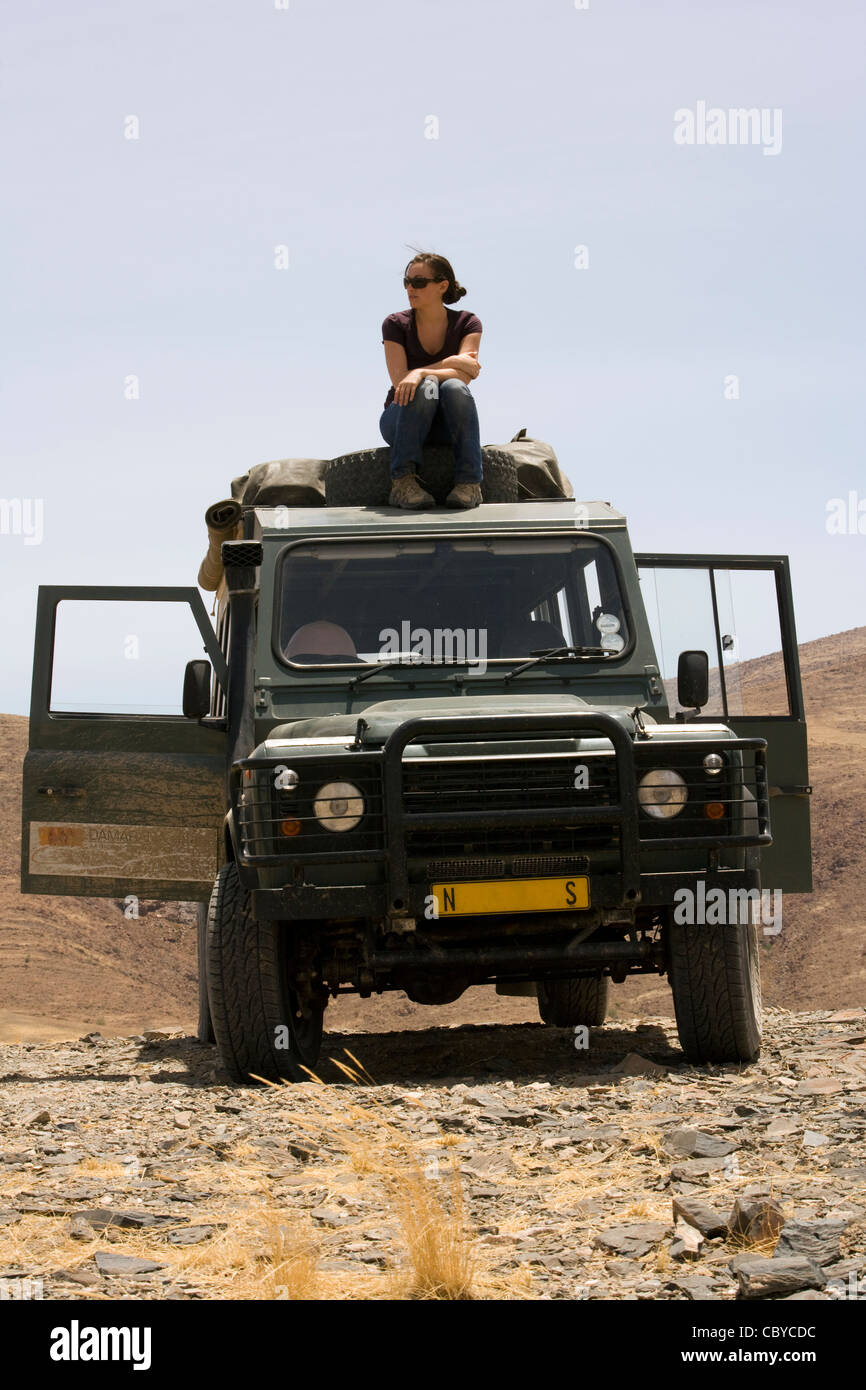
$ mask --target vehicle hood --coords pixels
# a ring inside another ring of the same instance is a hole
[[[484,717],[491,715],[510,715],[586,713],[592,711],[612,716],[634,737],[635,724],[628,706],[593,705],[577,696],[568,694],[545,697],[514,694],[471,699],[461,698],[386,700],[369,706],[359,713],[308,717],[276,725],[268,734],[267,743],[332,738],[336,741],[355,737],[360,717],[366,725],[363,734],[364,746],[380,745],[397,729],[409,720],[424,717],[472,717],[478,719],[478,737],[484,738]],[[443,735],[436,734],[436,739],[441,742]]]

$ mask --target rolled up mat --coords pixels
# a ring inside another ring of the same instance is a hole
[[[208,549],[198,572],[198,585],[206,591],[216,591],[223,576],[223,567],[221,557],[221,546],[223,541],[236,538],[242,511],[240,503],[230,498],[211,505],[205,513],[205,520],[208,532]]]

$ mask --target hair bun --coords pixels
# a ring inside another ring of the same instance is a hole
[[[443,297],[448,303],[453,303],[467,294],[467,289],[455,281],[451,290],[447,295]]]

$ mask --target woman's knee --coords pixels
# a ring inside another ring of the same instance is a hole
[[[446,379],[440,386],[440,404],[443,411],[453,419],[470,419],[476,411],[474,399],[467,385],[456,379]]]

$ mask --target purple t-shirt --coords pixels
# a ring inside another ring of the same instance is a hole
[[[382,323],[382,340],[400,343],[406,351],[407,370],[426,367],[449,356],[458,354],[462,340],[468,333],[482,333],[482,323],[475,314],[466,310],[454,310],[446,307],[447,321],[445,340],[441,348],[435,353],[427,353],[420,343],[416,330],[414,310],[403,310],[388,315]],[[392,385],[385,400],[386,407],[394,400],[394,389]]]

